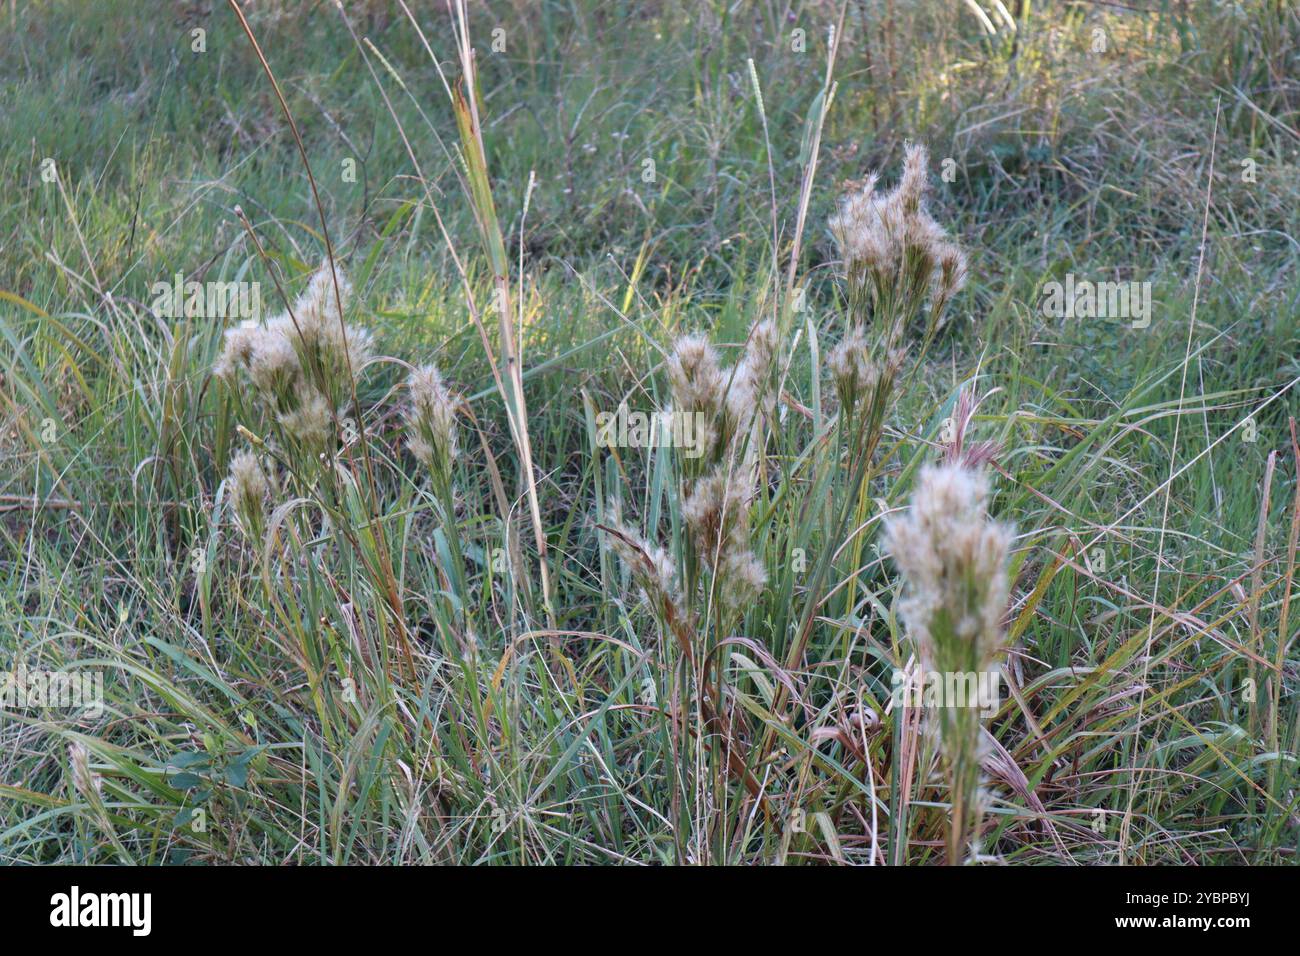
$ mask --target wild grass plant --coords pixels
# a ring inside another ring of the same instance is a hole
[[[1299,95],[1293,64],[1300,22],[1286,4],[1166,5],[1147,12],[1082,4],[804,4],[491,4],[430,9],[397,3],[245,4],[41,4],[5,13],[0,169],[15,186],[0,215],[0,661],[105,676],[102,715],[15,702],[0,721],[0,860],[28,862],[234,863],[1023,864],[1289,862],[1297,842],[1294,568],[1300,520],[1294,427]],[[1061,319],[1040,308],[1042,286],[1066,276],[1153,284],[1152,321]],[[187,281],[261,284],[262,315],[158,314],[148,289],[180,272]],[[988,710],[898,696],[930,674],[996,674],[1002,694]],[[657,414],[635,438],[611,443],[597,422],[621,407]],[[686,416],[694,444],[682,448],[666,423]]]

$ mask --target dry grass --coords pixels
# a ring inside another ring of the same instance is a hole
[[[1300,21],[1283,3],[1129,10],[1092,4],[920,5],[907,17],[883,3],[767,5],[490,4],[433,13],[397,4],[331,5],[288,7],[161,3],[88,59],[71,54],[124,5],[37,4],[4,39],[0,170],[16,187],[0,225],[0,654],[29,668],[102,672],[105,712],[89,718],[38,705],[9,709],[0,730],[0,858],[13,861],[296,863],[932,863],[990,859],[1019,864],[1286,862],[1295,854],[1299,716],[1291,597],[1300,517],[1293,429],[1300,89],[1292,68]],[[896,704],[893,678],[915,658],[934,671],[1002,668],[1005,694],[985,721]],[[1042,285],[1065,277],[1152,282],[1156,307],[1150,326],[1043,315]],[[241,330],[208,314],[155,316],[150,284],[179,272],[198,281],[259,281],[271,313]],[[951,502],[952,530],[888,553],[883,528],[934,497],[935,463],[986,470],[990,492]],[[702,456],[650,440],[606,447],[597,420],[620,407],[701,415]],[[937,559],[978,583],[978,640],[947,618]],[[173,55],[175,29],[206,28],[208,53]],[[1002,541],[992,518],[1018,529],[1004,574]]]

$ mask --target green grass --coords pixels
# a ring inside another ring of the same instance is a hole
[[[239,21],[223,2],[46,2],[0,15],[0,667],[102,672],[106,712],[90,719],[43,707],[0,713],[0,859],[6,862],[381,863],[941,863],[948,803],[933,744],[887,710],[891,673],[912,651],[894,611],[898,574],[876,548],[882,510],[904,506],[963,385],[983,396],[973,437],[1002,442],[992,512],[1016,525],[1008,695],[987,727],[1008,755],[989,776],[984,853],[1012,863],[1291,863],[1300,840],[1296,624],[1292,598],[1298,484],[1291,432],[1300,312],[1300,18],[1285,2],[1153,3],[1149,14],[1097,4],[1010,3],[1015,31],[987,4],[993,36],[963,3],[744,4],[581,0],[473,6],[483,169],[419,33],[396,3],[345,3],[354,36],[332,3],[250,4],[250,25],[284,94],[320,192],[320,216],[288,121]],[[250,279],[275,311],[325,255],[322,215],[337,258],[358,289],[349,320],[374,330],[379,354],[437,365],[466,398],[450,510],[402,447],[398,364],[375,363],[357,381],[361,438],[339,454],[350,481],[296,464],[269,545],[252,548],[233,526],[224,480],[232,452],[274,427],[211,375],[225,325],[219,318],[159,319],[148,312],[155,281]],[[768,481],[750,515],[752,540],[769,574],[764,593],[733,620],[703,612],[695,670],[646,607],[601,530],[611,501],[648,537],[683,555],[679,459],[668,450],[596,448],[594,413],[667,403],[663,356],[679,332],[705,330],[730,362],[755,320],[781,315],[788,362],[781,413],[761,450]],[[908,138],[931,147],[935,214],[971,253],[971,281],[888,416],[868,488],[854,483],[823,359],[842,333],[844,304],[826,221],[846,183],[879,168],[892,183]],[[1156,305],[1150,325],[1043,316],[1039,289],[1065,277],[1150,280]],[[463,74],[448,13],[436,3],[416,15],[451,85]],[[512,303],[526,420],[511,426],[510,346],[490,309],[494,286]],[[724,690],[723,730],[702,720],[701,653]],[[831,99],[814,152],[832,23],[841,24]],[[73,786],[67,748],[85,745],[101,791]],[[786,274],[797,243],[793,279],[808,307],[795,313]],[[813,175],[803,234],[796,232],[804,175]],[[845,503],[866,519],[857,531],[834,520]],[[490,194],[500,233],[482,215]]]

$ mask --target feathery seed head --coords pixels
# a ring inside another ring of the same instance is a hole
[[[948,680],[958,676],[996,673],[1006,638],[1000,621],[1008,599],[1007,561],[1013,537],[1010,527],[991,521],[987,514],[988,483],[984,474],[958,465],[927,466],[920,475],[909,514],[887,523],[886,544],[903,576],[904,596],[899,602],[900,615],[916,645],[924,670]],[[951,806],[947,851],[949,864],[961,863],[970,844],[979,840],[981,810],[979,792],[982,740],[978,710],[954,700],[931,711],[928,726],[937,732],[943,753]]]
[[[329,401],[317,389],[299,379],[298,401],[296,407],[277,416],[277,420],[286,435],[292,438],[305,448],[314,449],[324,446],[333,435],[333,415]]]
[[[886,333],[892,336],[892,325],[918,314],[927,300],[932,302],[932,317],[937,319],[943,306],[964,280],[965,261],[927,210],[925,199],[928,189],[927,150],[918,144],[907,147],[903,173],[895,189],[884,195],[874,193],[874,176],[867,189],[847,197],[829,223],[843,260],[848,281],[853,323],[865,322],[869,304],[878,312],[885,312]],[[945,280],[944,264],[949,265]]]
[[[352,389],[352,378],[371,357],[372,339],[368,330],[342,324],[333,286],[334,278],[327,264],[311,276],[306,289],[296,302],[294,311],[271,318],[264,326],[250,320],[226,331],[222,354],[214,366],[214,372],[235,387],[239,371],[246,377],[260,403],[272,413],[288,439],[313,450],[323,447],[333,435],[333,411],[347,399]],[[352,287],[339,271],[339,296],[345,303]]]
[[[349,376],[356,376],[372,355],[372,337],[369,331],[358,326],[348,325],[342,320],[339,305],[346,309],[352,290],[350,283],[340,268],[332,269],[327,261],[310,277],[307,287],[295,302],[291,317],[287,317],[277,326],[295,348],[304,367],[319,378],[318,385],[328,391],[336,401],[344,397],[349,389]],[[338,293],[336,297],[334,285],[335,276],[338,282]]]
[[[673,562],[665,548],[653,545],[637,532],[623,523],[618,505],[612,502],[609,507],[609,529],[606,536],[614,552],[629,570],[640,591],[642,599],[647,603],[660,621],[666,625],[674,619],[685,619],[686,613],[675,583]]]
[[[695,460],[701,462],[710,461],[720,438],[719,431],[726,406],[727,378],[720,366],[717,353],[705,337],[700,334],[678,337],[666,363],[674,410],[681,415],[699,416],[706,426],[699,431],[700,453]]]
[[[752,328],[742,357],[731,374],[726,396],[726,404],[729,429],[732,434],[740,434],[759,413],[769,413],[773,400],[772,376],[775,368],[778,337],[776,326],[771,320],[764,320]]]
[[[351,296],[352,286],[342,270],[336,267],[332,271],[328,261],[324,261],[310,277],[306,288],[295,303],[294,315],[305,342],[309,342],[320,336],[326,336],[338,330],[342,324],[339,308],[340,302],[345,309]],[[338,283],[338,294],[336,297],[334,284],[336,276]]]
[[[1001,618],[1007,604],[1009,589],[1006,566],[1014,533],[1009,526],[991,521],[987,515],[988,481],[984,474],[961,466],[943,465],[922,469],[908,514],[887,522],[886,546],[903,575],[906,594],[898,606],[904,622],[915,640],[928,669],[943,672],[971,672],[987,670],[996,665],[996,656],[1004,644]]]
[[[745,607],[761,591],[766,582],[766,571],[749,546],[749,500],[755,491],[746,477],[752,473],[743,467],[730,475],[721,464],[704,477],[691,483],[681,510],[697,554],[714,575],[717,595],[727,607],[734,610]]]
[[[779,340],[779,335],[775,322],[770,319],[766,319],[753,326],[745,346],[744,363],[757,371],[770,370],[774,367]]]
[[[709,566],[716,567],[730,550],[748,545],[745,524],[749,498],[753,492],[738,475],[728,474],[724,467],[717,467],[706,476],[690,483],[681,508],[683,517],[699,555]]]
[[[290,341],[274,321],[267,328],[258,330],[257,341],[249,356],[246,367],[249,378],[258,391],[269,398],[282,398],[287,391],[292,391],[301,371],[297,355]]]
[[[89,764],[89,751],[83,743],[78,741],[69,744],[69,759],[73,786],[80,795],[91,803],[98,803],[102,789],[102,778],[92,771]]]
[[[255,454],[249,450],[242,450],[232,458],[229,470],[231,489],[231,496],[237,508],[255,507],[260,509],[268,490],[266,478]]]
[[[916,215],[921,208],[928,186],[928,151],[923,144],[913,144],[906,147],[903,173],[899,183],[898,192],[905,213],[910,216]]]
[[[716,414],[722,407],[726,381],[720,366],[717,352],[703,335],[690,335],[677,338],[667,363],[667,367],[674,405],[684,411],[702,411],[708,414]]]
[[[265,330],[253,320],[246,320],[238,325],[226,330],[223,337],[223,349],[213,369],[215,375],[232,384],[236,374],[241,369],[247,369],[252,358],[260,346]]]
[[[829,354],[827,362],[836,386],[841,408],[851,412],[858,400],[874,390],[880,378],[879,368],[872,359],[870,347],[866,337],[860,328],[856,327]]]
[[[937,257],[939,268],[935,280],[935,285],[933,311],[939,322],[944,320],[946,306],[956,292],[965,286],[968,273],[968,262],[964,251],[954,243],[945,241],[939,247]]]
[[[844,198],[837,212],[830,217],[828,226],[837,244],[841,257],[847,262],[864,258],[858,245],[870,230],[870,223],[875,216],[873,205],[878,175],[871,173],[862,188]]]
[[[767,582],[767,575],[763,564],[751,550],[739,550],[727,554],[722,564],[719,576],[721,582],[720,597],[724,604],[732,610],[745,609],[761,593]]]
[[[407,444],[413,455],[426,466],[437,464],[446,470],[457,453],[456,420],[457,400],[450,391],[438,369],[430,364],[414,368],[407,380],[409,404],[404,416],[408,431]]]
[[[228,479],[231,499],[238,526],[253,541],[260,539],[264,513],[264,503],[269,490],[265,474],[255,454],[249,450],[243,450],[233,456],[230,463]]]

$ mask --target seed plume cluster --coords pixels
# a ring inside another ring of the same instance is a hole
[[[901,180],[890,193],[877,192],[878,176],[873,174],[859,191],[847,197],[828,224],[843,260],[855,322],[862,320],[869,307],[890,320],[885,332],[891,345],[929,301],[931,328],[936,328],[943,322],[945,309],[952,296],[964,286],[968,268],[965,253],[927,211],[927,149],[919,144],[907,148]]]
[[[842,259],[847,289],[846,330],[840,342],[828,353],[827,362],[842,410],[852,416],[864,400],[877,418],[883,413],[896,373],[905,360],[904,333],[928,305],[925,344],[944,321],[948,303],[967,281],[967,256],[927,211],[927,150],[919,144],[906,149],[903,172],[896,187],[888,192],[878,192],[879,174],[871,174],[861,189],[845,198],[828,223]]]
[[[757,482],[757,457],[762,440],[762,422],[773,414],[775,399],[775,376],[778,335],[774,322],[765,319],[752,328],[741,357],[730,371],[721,370],[715,350],[696,335],[679,339],[667,363],[674,408],[689,408],[702,415],[705,433],[713,439],[696,468],[684,473],[681,511],[697,557],[712,574],[715,596],[732,609],[744,606],[765,587],[766,569],[751,547],[749,513]]]
[[[263,467],[256,454],[249,450],[242,450],[233,456],[230,463],[228,480],[232,505],[240,528],[251,541],[260,540],[263,523],[265,502],[269,494],[269,487]]]
[[[731,610],[741,608],[765,588],[767,572],[751,545],[749,513],[758,481],[758,458],[763,439],[763,424],[775,413],[778,334],[776,323],[769,319],[753,324],[738,361],[725,369],[717,350],[703,334],[679,335],[665,363],[674,415],[692,416],[700,455],[681,457],[680,511],[694,558],[711,574],[714,597]],[[619,523],[614,549],[639,578],[646,594],[656,593],[636,568],[646,563],[638,554],[657,555],[660,562],[669,562],[668,552],[649,546],[629,551],[628,541],[638,540],[636,534]]]
[[[324,264],[313,275],[291,309],[262,323],[252,318],[225,332],[224,347],[213,372],[236,389],[242,380],[251,385],[256,400],[272,412],[286,439],[305,449],[318,451],[324,448],[333,436],[335,418],[342,403],[348,399],[354,380],[371,356],[372,345],[369,331],[345,322],[339,310],[340,303],[346,308],[352,287],[340,271]]]
[[[458,401],[447,385],[438,369],[432,363],[414,368],[407,379],[408,406],[403,414],[407,430],[407,447],[418,461],[429,467],[450,468],[450,462],[457,456],[456,411]]]
[[[990,520],[987,508],[989,485],[984,473],[959,464],[943,464],[922,470],[908,514],[887,523],[886,546],[903,576],[904,595],[897,606],[926,673],[946,676],[996,674],[1007,642],[1002,620],[1007,606],[1009,588],[1007,562],[1014,535],[1009,526]],[[929,715],[945,758],[951,802],[948,863],[962,863],[968,848],[977,847],[981,812],[981,762],[983,742],[979,711],[967,702],[948,701]]]
[[[988,479],[982,472],[958,465],[940,465],[922,469],[909,513],[887,524],[886,545],[903,574],[907,593],[899,605],[900,613],[927,666],[935,670],[983,671],[995,666],[1003,645],[1001,618],[1008,600],[1007,560],[1013,536],[1011,528],[988,519]]]
[[[239,450],[230,459],[227,483],[233,513],[242,532],[253,542],[262,535],[267,500],[272,496],[270,457],[283,460],[289,476],[296,477],[304,488],[319,487],[321,476],[332,474],[331,456],[340,427],[347,443],[351,409],[360,373],[376,358],[372,332],[343,318],[353,289],[342,269],[327,262],[310,275],[306,287],[290,308],[264,322],[250,319],[224,332],[223,348],[212,370],[247,411],[264,413],[270,421],[253,419],[251,424],[271,426],[261,439],[271,454],[263,457],[248,449]],[[450,474],[458,452],[456,418],[460,400],[433,364],[414,366],[404,382],[401,412],[405,443],[414,458],[429,470],[445,505],[450,505]]]

